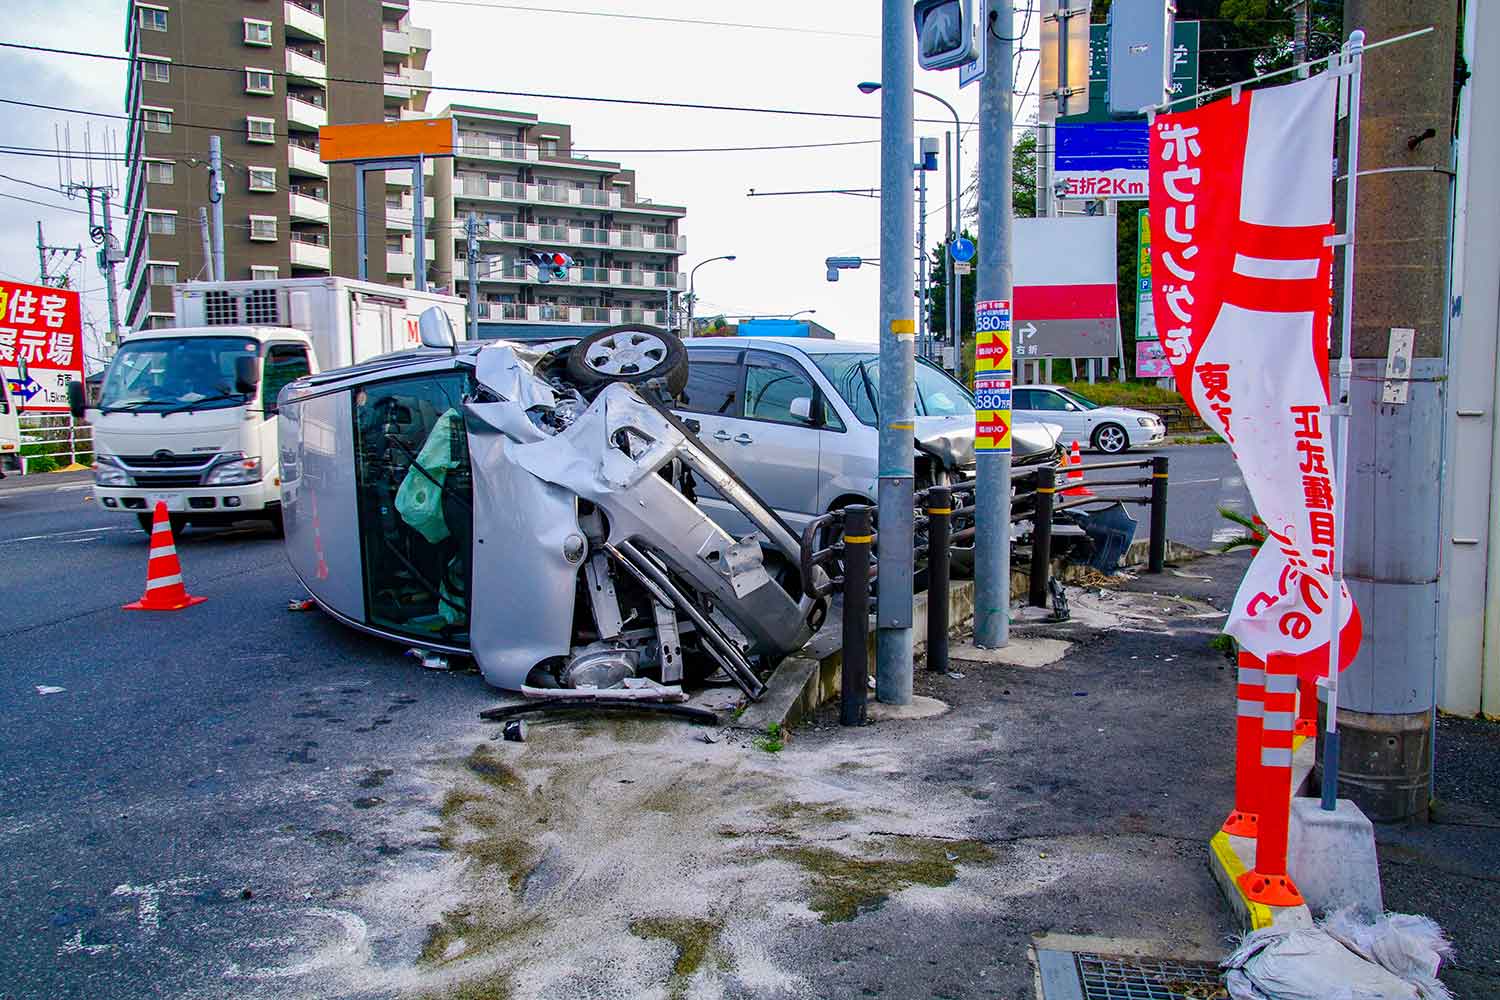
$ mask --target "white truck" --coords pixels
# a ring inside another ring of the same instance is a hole
[[[19,461],[20,440],[19,421],[20,402],[12,397],[8,379],[0,371],[0,478],[4,478],[6,465],[10,461]],[[21,381],[25,381],[27,375],[21,374]]]
[[[175,533],[190,524],[209,525],[249,519],[268,520],[278,535],[282,528],[276,399],[281,387],[297,377],[420,346],[418,316],[436,305],[451,318],[455,331],[465,330],[464,299],[336,277],[181,283],[172,290],[178,327],[143,331],[123,340],[106,373],[97,407],[86,407],[80,386],[70,392],[70,407],[93,426],[96,463],[94,494],[100,509],[136,517],[148,533],[157,501],[165,501]]]

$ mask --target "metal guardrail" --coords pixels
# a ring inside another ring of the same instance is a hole
[[[821,598],[839,590],[843,600],[842,629],[841,724],[862,725],[866,717],[869,618],[872,602],[871,585],[878,573],[874,552],[878,538],[876,507],[855,505],[827,513],[807,523],[801,539],[801,575],[805,592]],[[1030,520],[1033,526],[1027,600],[1032,606],[1047,607],[1050,587],[1053,518],[1059,511],[1097,504],[1132,503],[1150,506],[1150,535],[1147,573],[1164,572],[1169,461],[1164,455],[1144,459],[1106,462],[1078,467],[1084,478],[1068,478],[1060,485],[1065,491],[1084,486],[1149,486],[1149,493],[1138,496],[1087,496],[1057,502],[1060,470],[1048,464],[1013,471],[1013,522]],[[974,525],[953,531],[954,522],[973,521],[975,484],[971,482],[931,487],[916,494],[914,530],[928,574],[927,669],[947,671],[949,662],[948,601],[930,596],[947,594],[954,545],[974,538]],[[1089,480],[1086,474],[1122,469],[1150,469],[1149,477]],[[815,568],[823,568],[824,578],[819,582]],[[914,557],[914,568],[920,569],[924,562]]]
[[[25,475],[30,471],[28,467],[36,457],[47,456],[60,467],[79,463],[81,458],[84,464],[92,463],[93,449],[92,427],[85,423],[76,422],[69,414],[29,414],[24,412],[19,416],[21,473]]]

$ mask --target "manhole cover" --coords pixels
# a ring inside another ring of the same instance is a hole
[[[1225,1000],[1229,997],[1216,963],[1137,956],[1115,956],[1086,952],[1039,950],[1037,954],[1042,984],[1042,1000]]]

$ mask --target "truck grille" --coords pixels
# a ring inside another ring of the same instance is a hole
[[[165,489],[195,487],[201,484],[201,474],[184,475],[180,474],[163,474],[150,473],[146,474],[136,473],[132,477],[137,487],[146,488],[161,488]]]
[[[210,454],[190,455],[167,454],[159,457],[155,455],[119,455],[115,457],[122,463],[132,468],[149,469],[159,468],[170,469],[200,468],[214,456]]]

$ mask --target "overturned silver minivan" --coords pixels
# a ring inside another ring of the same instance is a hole
[[[536,347],[499,342],[454,344],[440,317],[424,317],[423,348],[293,381],[279,395],[282,488],[287,553],[294,570],[323,609],[353,627],[424,649],[473,656],[487,681],[500,688],[609,688],[642,676],[669,685],[723,671],[754,698],[764,690],[757,674],[810,639],[827,609],[801,590],[799,538],[660,402],[681,385],[687,359],[672,335],[613,327],[577,342]],[[737,538],[726,533],[694,503],[701,486],[730,501],[754,529]]]

